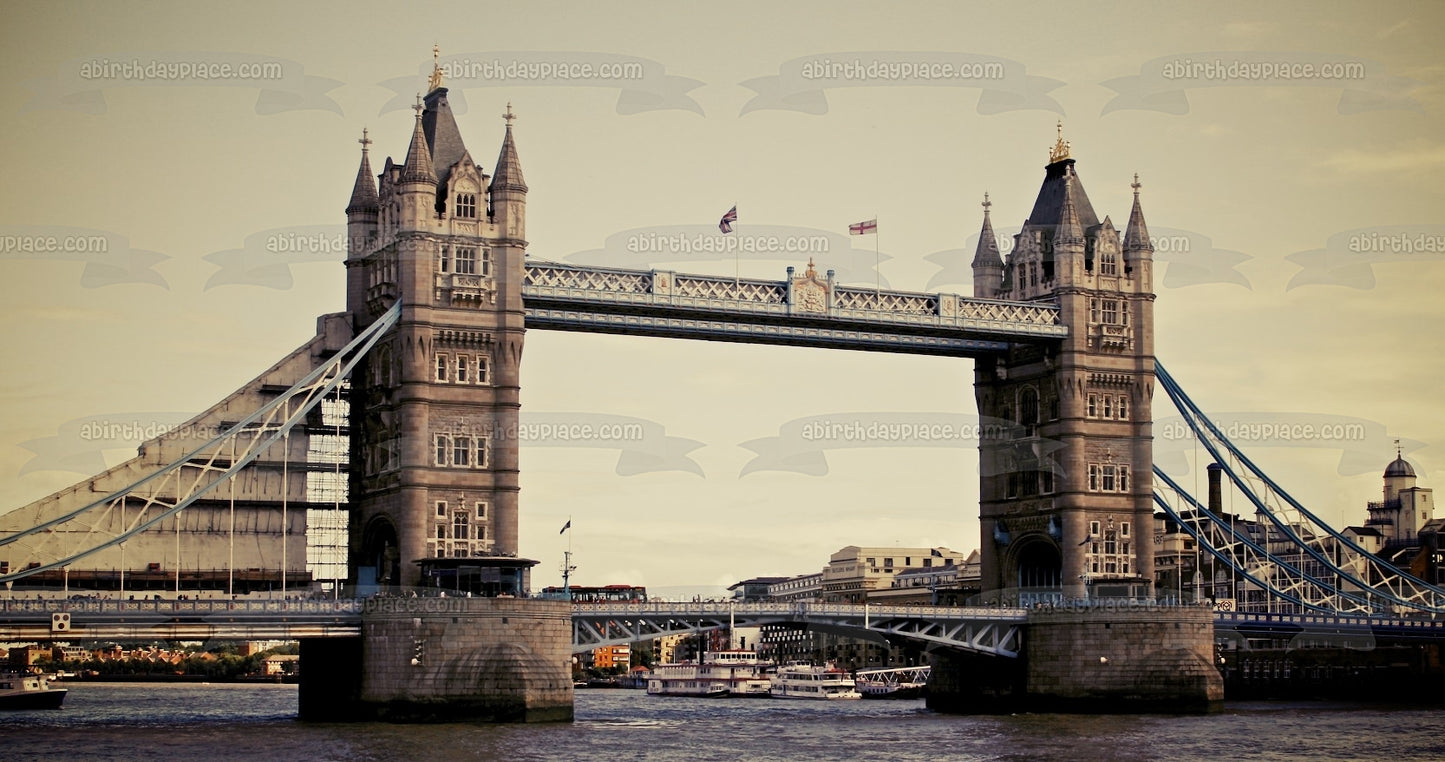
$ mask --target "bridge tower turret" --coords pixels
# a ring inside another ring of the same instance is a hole
[[[1141,596],[1152,594],[1151,409],[1154,376],[1151,254],[1135,184],[1135,205],[1123,243],[1108,216],[1100,222],[1076,174],[1068,143],[1060,136],[1046,165],[1043,185],[1006,264],[998,299],[1056,301],[1070,334],[1055,345],[1013,346],[1006,355],[977,361],[975,388],[980,417],[1009,423],[980,443],[980,470],[983,590],[1022,590],[1028,598]]]
[[[990,217],[990,208],[992,204],[986,192],[983,203],[984,218],[977,245],[975,256],[971,264],[974,276],[973,292],[976,298],[999,298],[1003,283],[1004,264]]]
[[[449,586],[464,576],[499,593],[526,587],[529,562],[517,556],[519,368],[524,334],[521,295],[525,250],[525,186],[511,128],[511,106],[495,177],[489,178],[471,158],[452,114],[438,65],[425,98],[421,98],[404,165],[387,159],[374,200],[368,194],[370,178],[359,178],[349,207],[348,308],[355,326],[362,328],[399,301],[403,309],[397,328],[380,343],[352,378],[351,577],[361,585],[404,586],[439,583]],[[364,153],[361,175],[371,171]],[[424,567],[437,577],[423,580]]]

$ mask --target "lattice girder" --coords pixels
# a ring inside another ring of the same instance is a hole
[[[31,559],[53,559],[1,576],[0,582],[8,582],[67,565],[96,552],[118,544],[176,514],[226,480],[231,479],[299,424],[304,424],[307,414],[344,382],[355,366],[397,321],[401,310],[399,303],[378,318],[347,345],[277,397],[209,441],[128,486],[57,517],[1,538],[0,547],[15,544]],[[60,538],[71,538],[77,534],[96,544],[79,549],[59,547]],[[111,515],[122,514],[119,532],[107,532]],[[47,530],[73,523],[81,532],[56,532]]]

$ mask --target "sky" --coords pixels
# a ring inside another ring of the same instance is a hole
[[[457,5],[222,3],[8,3],[0,35],[0,315],[0,512],[21,506],[133,455],[136,439],[82,435],[84,422],[171,425],[207,408],[312,337],[317,316],[344,308],[344,268],[324,244],[343,221],[364,128],[370,131],[374,166],[405,156],[414,100],[439,45],[463,139],[488,173],[495,163],[508,101],[527,183],[529,254],[537,259],[777,279],[812,256],[850,282],[887,285],[908,291],[971,293],[968,269],[987,191],[1000,235],[1029,214],[1059,122],[1096,211],[1124,227],[1135,172],[1156,248],[1156,355],[1202,408],[1239,431],[1247,453],[1297,498],[1334,525],[1361,524],[1398,440],[1427,488],[1445,479],[1445,409],[1440,402],[1445,233],[1441,117],[1445,107],[1444,8],[1434,3],[981,3],[605,4],[471,2]],[[974,413],[971,360],[534,331],[527,334],[521,404],[535,420],[646,424],[643,452],[533,444],[522,448],[521,555],[540,560],[533,587],[553,584],[570,543],[578,583],[720,588],[747,577],[815,572],[843,545],[978,547],[977,458],[973,441],[890,446],[875,437],[820,451],[796,434],[803,422],[961,422]],[[741,255],[629,251],[628,243],[707,230],[735,203],[741,236],[832,236],[820,250]],[[1189,487],[1201,478],[1162,394],[1155,397],[1156,460]],[[848,223],[877,218],[877,241],[845,236]],[[252,64],[280,77],[262,82],[231,76]],[[586,76],[610,65],[637,76],[626,82]]]

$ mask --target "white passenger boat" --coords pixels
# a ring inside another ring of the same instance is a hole
[[[728,650],[706,652],[702,661],[655,665],[647,685],[647,694],[654,695],[706,697],[768,697],[770,685],[769,672],[773,664],[760,659],[754,651]]]
[[[861,699],[861,694],[856,688],[855,681],[844,671],[832,665],[822,666],[806,664],[793,664],[779,668],[773,677],[770,691],[773,698],[794,698],[828,700]]]
[[[48,679],[41,675],[6,671],[0,673],[0,709],[59,709],[67,693],[67,689],[50,687]]]

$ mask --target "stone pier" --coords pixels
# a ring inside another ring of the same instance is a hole
[[[1017,659],[939,652],[934,655],[929,708],[949,713],[986,713],[1028,711],[1088,713],[1139,712],[1193,713],[1219,710],[1223,699],[1223,681],[1214,663],[1213,618],[1208,608],[1129,607],[1118,608],[1042,609],[1031,612],[1024,634],[1024,651]]]
[[[457,722],[527,722],[572,721],[573,693],[570,671],[570,603],[506,598],[381,597],[368,600],[362,619],[361,639],[302,642],[300,719],[323,721]]]

